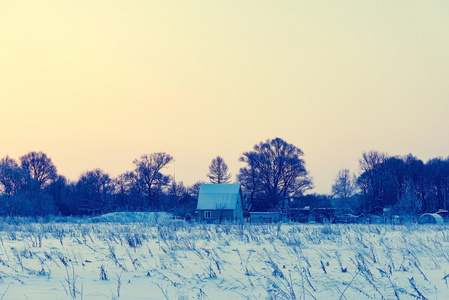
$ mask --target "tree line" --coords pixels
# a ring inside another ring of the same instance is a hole
[[[313,179],[307,171],[302,150],[278,137],[258,143],[249,151],[243,153],[238,160],[244,164],[235,177],[237,182],[241,184],[246,196],[246,207],[252,211],[285,211],[293,207],[340,208],[354,213],[369,212],[378,207],[388,207],[400,214],[416,214],[424,212],[434,212],[439,209],[448,209],[449,193],[449,159],[435,158],[425,163],[410,154],[404,157],[390,156],[385,153],[373,151],[363,153],[359,161],[358,174],[352,173],[347,169],[340,170],[337,174],[330,194],[319,195],[306,193],[313,189]],[[53,214],[70,215],[92,215],[115,211],[167,211],[182,217],[194,215],[200,187],[205,182],[199,181],[189,187],[180,182],[176,182],[172,176],[163,174],[163,170],[175,159],[165,152],[145,154],[133,161],[134,169],[126,172],[114,178],[101,169],[86,171],[74,182],[59,174],[56,167],[48,156],[42,152],[30,152],[16,160],[7,156],[0,160],[0,214],[13,216],[17,215],[32,216]],[[210,183],[232,183],[231,176],[227,165],[222,157],[218,156],[212,160],[206,177]]]
[[[172,176],[163,174],[163,169],[173,162],[173,157],[165,152],[145,154],[133,161],[134,169],[113,178],[103,170],[97,169],[84,172],[77,181],[73,182],[57,172],[57,168],[44,152],[30,152],[16,160],[7,156],[0,160],[0,213],[13,216],[18,215],[32,216],[52,214],[71,215],[91,215],[114,211],[168,211],[180,216],[192,215],[195,211],[200,187],[205,182],[199,181],[189,187],[180,182],[176,182]],[[287,195],[300,195],[312,186],[312,181],[306,170],[302,150],[279,138],[275,138],[255,145],[253,150],[242,154],[240,161],[246,164],[236,176],[237,180],[248,193],[254,209],[273,210],[284,208],[284,200]],[[206,175],[210,183],[231,183],[231,175],[223,158],[219,156],[213,159]]]
[[[56,167],[44,152],[31,152],[21,157],[17,161],[7,156],[0,161],[0,211],[8,215],[40,215],[51,214],[74,215],[89,215],[120,210],[167,210],[176,206],[174,202],[179,201],[181,197],[187,198],[196,194],[195,185],[188,189],[181,183],[177,183],[169,176],[161,174],[161,170],[173,161],[173,157],[165,153],[155,153],[141,156],[133,161],[134,170],[125,173],[113,178],[101,169],[96,169],[84,172],[76,182],[70,182],[63,176],[58,174]]]
[[[375,151],[370,151],[362,154],[359,160],[359,171],[358,176],[350,174],[350,170],[344,169],[339,171],[332,187],[332,198],[339,202],[337,205],[348,205],[359,211],[369,212],[378,207],[389,208],[398,214],[414,215],[426,212],[435,212],[440,209],[448,210],[449,192],[449,158],[433,158],[425,163],[411,154],[404,156],[390,156],[386,153]]]

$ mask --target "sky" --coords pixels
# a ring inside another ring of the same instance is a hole
[[[76,181],[83,172],[100,168],[114,177],[133,168],[133,160],[144,154],[166,152],[176,159],[164,172],[189,185],[206,178],[210,162],[218,155],[224,158],[234,178],[243,164],[238,161],[243,152],[249,151],[259,142],[279,137],[303,150],[307,169],[314,179],[315,193],[330,193],[337,172],[344,168],[358,172],[358,160],[363,152],[373,150],[399,156],[411,153],[424,161],[436,157],[449,157],[449,1],[287,1],[229,1],[45,0],[36,1],[0,0],[0,157],[18,158],[31,151],[42,151],[50,157],[61,175]]]

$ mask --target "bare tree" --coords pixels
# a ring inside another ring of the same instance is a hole
[[[50,184],[46,187],[46,191],[48,194],[54,201],[57,211],[63,215],[72,215],[80,213],[79,199],[77,198],[75,193],[76,189],[76,184],[67,180],[64,176],[58,175],[57,179]]]
[[[246,163],[246,167],[240,169],[240,173],[238,177],[239,181],[247,183],[255,190],[260,191],[262,204],[260,202],[257,209],[282,209],[286,199],[292,196],[300,196],[307,190],[313,187],[312,180],[309,176],[305,167],[305,163],[302,157],[304,155],[302,151],[294,145],[290,144],[279,138],[275,138],[258,144],[254,146],[253,151],[246,152],[240,157],[240,161]]]
[[[341,199],[347,199],[354,195],[356,187],[355,186],[355,182],[356,180],[354,175],[352,175],[348,169],[341,169],[337,174],[336,179],[335,177],[335,182],[332,186],[332,196]]]
[[[211,183],[217,184],[230,183],[231,174],[229,173],[228,172],[228,167],[226,163],[224,161],[222,157],[218,156],[217,157],[213,159],[211,164],[209,167],[209,172],[207,175]]]
[[[167,194],[163,203],[161,203],[161,208],[166,211],[170,210],[172,211],[179,205],[180,199],[188,194],[187,189],[184,185],[182,181],[181,182],[177,182],[174,180],[172,180],[168,188]]]
[[[240,172],[237,176],[237,180],[241,185],[244,191],[249,194],[248,203],[244,203],[249,207],[245,207],[249,210],[251,210],[253,204],[257,196],[262,193],[261,183],[260,178],[260,174],[256,168],[252,168],[246,167],[248,168],[240,168]]]
[[[141,156],[140,159],[137,159],[133,162],[136,167],[135,170],[135,174],[137,175],[138,181],[142,188],[143,193],[145,194],[148,200],[148,203],[152,209],[156,208],[158,192],[160,192],[162,188],[168,186],[170,181],[170,177],[162,174],[161,170],[173,161],[173,157],[168,154],[164,153],[155,153],[148,155],[146,154]]]
[[[385,183],[385,176],[387,172],[385,163],[389,157],[386,153],[375,151],[370,151],[368,152],[364,152],[359,160],[359,167],[360,175],[357,180],[357,184],[363,194],[364,202],[364,210],[369,211],[376,206],[382,206],[384,201],[385,195],[382,193],[386,190],[383,187]]]
[[[202,185],[205,183],[201,181],[197,181],[192,185],[187,188],[187,191],[189,195],[197,199],[199,195],[200,189]]]
[[[22,200],[29,199],[23,196],[31,180],[26,170],[20,167],[16,161],[7,156],[0,161],[0,209],[9,215],[16,215],[24,212],[24,205],[22,205]],[[32,205],[28,205],[29,208]]]
[[[57,170],[55,166],[50,159],[45,153],[41,152],[31,152],[19,158],[20,159],[22,168],[28,171],[31,177],[37,184],[39,188],[42,188],[57,178]]]
[[[17,162],[13,159],[7,156],[0,161],[0,191],[5,197],[9,199],[20,191],[24,189],[28,182],[29,177],[27,173],[24,169],[20,168]]]
[[[171,196],[178,197],[178,198],[183,196],[188,193],[187,190],[187,189],[182,181],[181,182],[177,182],[173,180],[169,188],[169,193]]]
[[[435,211],[439,209],[448,209],[449,191],[449,159],[434,158],[429,160],[426,164],[428,170],[427,174],[428,186],[429,191],[428,196],[429,207],[431,207],[431,210]]]
[[[104,212],[108,205],[112,204],[112,196],[114,191],[114,187],[113,182],[110,177],[107,173],[100,169],[94,169],[96,170],[86,172],[81,175],[76,187],[78,195],[81,199],[82,203],[82,207],[85,212],[94,213]]]

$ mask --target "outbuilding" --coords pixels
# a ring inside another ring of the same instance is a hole
[[[444,222],[443,218],[439,215],[435,213],[426,213],[422,215],[421,215],[418,221],[419,224],[444,224]]]
[[[199,220],[206,221],[239,220],[243,218],[243,196],[241,186],[240,184],[203,184],[200,189],[197,207],[198,216]]]
[[[287,214],[279,212],[250,212],[250,219],[251,223],[277,223],[282,221],[287,223],[288,219]]]

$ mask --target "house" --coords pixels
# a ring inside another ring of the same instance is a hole
[[[243,218],[243,196],[240,184],[203,184],[200,189],[197,206],[198,218],[199,220],[208,221],[237,220]]]

